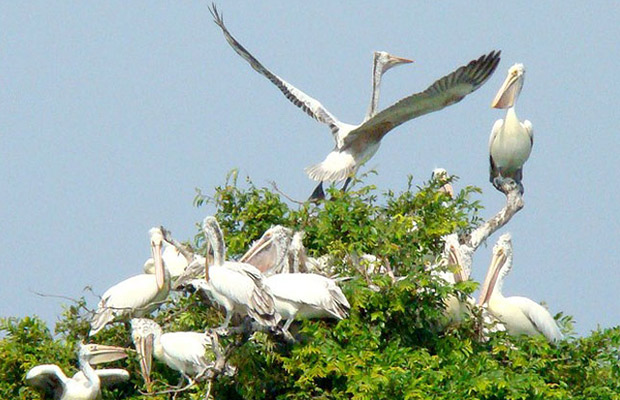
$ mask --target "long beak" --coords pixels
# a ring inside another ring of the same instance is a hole
[[[89,363],[93,365],[110,362],[122,359],[127,357],[127,349],[120,347],[106,345],[94,344],[88,344],[83,346],[85,346],[90,356],[89,359]]]
[[[134,342],[135,344],[136,350],[140,358],[140,364],[141,374],[149,391],[151,386],[150,375],[152,364],[154,342],[154,336],[151,334],[149,334],[144,337],[140,337]]]
[[[241,257],[240,262],[248,263],[254,266],[262,272],[269,270],[276,262],[276,255],[273,248],[273,237],[270,233],[269,235],[264,235],[252,245],[250,249]]]
[[[522,84],[521,84],[523,75],[515,74],[509,74],[497,93],[491,104],[491,107],[501,109],[509,108],[513,106],[519,94]]]
[[[464,276],[464,272],[461,266],[460,259],[457,251],[455,247],[451,245],[448,252],[448,261],[449,265],[452,265],[456,266],[456,271],[452,273],[454,274],[455,283],[466,281],[468,278]]]
[[[155,270],[156,282],[159,290],[163,289],[165,285],[165,273],[164,264],[161,253],[161,242],[156,241],[151,243],[152,249],[152,255],[155,266]]]
[[[479,305],[481,306],[488,303],[492,294],[498,278],[500,270],[507,260],[507,258],[504,252],[501,250],[494,254],[490,266],[484,281],[479,300]]]
[[[413,63],[414,61],[410,59],[390,55],[390,61],[393,66],[396,65],[409,63]]]

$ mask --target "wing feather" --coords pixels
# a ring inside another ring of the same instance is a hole
[[[515,305],[520,308],[523,313],[540,333],[544,335],[550,342],[555,342],[563,339],[563,335],[560,330],[556,322],[547,309],[529,298],[518,296],[513,296],[506,299]]]
[[[461,100],[467,95],[476,90],[489,79],[499,63],[501,51],[493,51],[471,62],[436,81],[424,91],[412,95],[402,99],[374,116],[359,127],[348,134],[344,141],[346,146],[357,140],[370,141],[378,141],[392,129],[409,120],[444,108]]]
[[[239,43],[229,32],[224,23],[222,15],[219,13],[214,3],[210,10],[216,24],[221,28],[228,43],[235,51],[239,55],[249,63],[251,67],[270,81],[283,93],[286,98],[314,119],[328,125],[335,136],[340,128],[338,120],[318,101],[285,81],[271,72],[266,68]]]

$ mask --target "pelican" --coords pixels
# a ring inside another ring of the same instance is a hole
[[[454,234],[443,236],[444,244],[444,248],[441,263],[450,267],[450,271],[445,271],[434,269],[430,273],[443,279],[447,283],[453,285],[457,283],[469,280],[471,271],[467,264],[462,261],[460,256],[458,236]],[[454,295],[449,295],[444,300],[446,325],[453,323],[456,324],[460,323],[465,315],[469,314],[471,307],[475,304],[475,300],[471,296],[467,296],[465,303]]]
[[[515,104],[524,84],[525,70],[524,65],[517,63],[510,68],[507,76],[492,103],[493,108],[507,109],[506,118],[497,120],[493,126],[489,141],[490,161],[490,181],[498,188],[498,178],[511,178],[517,182],[523,193],[522,178],[522,169],[530,154],[533,146],[533,128],[531,122],[527,120],[520,122],[515,111]]]
[[[275,327],[279,321],[279,317],[274,308],[274,300],[269,289],[265,284],[263,275],[257,268],[247,263],[228,261],[224,261],[225,245],[222,231],[215,217],[209,216],[204,219],[202,226],[206,238],[213,250],[214,263],[205,267],[205,288],[212,298],[226,310],[226,317],[224,323],[217,329],[226,330],[234,313],[249,316],[262,326]]]
[[[288,329],[296,317],[307,318],[328,318],[343,319],[347,317],[350,305],[343,293],[333,280],[318,274],[306,273],[286,273],[271,275],[265,279],[265,283],[272,291],[276,310],[286,321],[282,329],[286,335],[290,336]]]
[[[404,98],[393,105],[377,113],[376,108],[378,101],[381,75],[391,67],[412,61],[381,52],[375,53],[375,61],[373,65],[373,91],[368,112],[362,123],[357,126],[341,122],[325,108],[320,102],[304,93],[268,70],[237,41],[229,32],[214,5],[211,10],[215,23],[221,28],[226,39],[233,49],[257,71],[271,81],[290,101],[316,120],[325,124],[330,128],[335,141],[335,147],[321,163],[308,167],[305,171],[311,179],[318,181],[345,181],[344,191],[359,167],[369,160],[378,150],[382,138],[394,128],[409,120],[440,109],[460,101],[467,95],[480,87],[491,75],[499,63],[500,53],[494,51],[471,62],[435,82],[424,91]],[[322,184],[318,184],[310,199],[317,199],[323,196]]]
[[[164,264],[170,275],[170,278],[174,280],[178,277],[183,274],[189,263],[185,256],[174,246],[164,242],[163,246],[162,259]],[[155,274],[155,263],[153,258],[151,257],[144,263],[144,273],[149,274]]]
[[[275,225],[266,230],[261,237],[252,244],[249,249],[239,260],[239,262],[251,264],[264,274],[267,275],[281,272],[288,267],[288,255],[285,249],[289,249],[292,239],[293,233],[291,229],[279,225]]]
[[[140,364],[143,377],[148,387],[151,385],[150,374],[153,355],[171,368],[179,372],[192,384],[203,377],[208,370],[215,367],[214,340],[209,334],[196,332],[173,332],[163,333],[162,329],[155,321],[144,318],[135,318],[131,320],[132,338],[137,351],[140,356]]]
[[[26,383],[42,392],[45,399],[62,400],[94,400],[100,398],[102,386],[106,386],[129,379],[129,373],[122,369],[102,369],[96,370],[90,365],[118,360],[127,356],[124,348],[92,344],[79,344],[78,359],[80,370],[71,378],[67,377],[56,364],[47,364],[36,366],[29,370],[26,376]]]
[[[513,252],[510,234],[503,234],[493,249],[493,257],[482,288],[479,302],[480,306],[487,305],[489,312],[505,325],[507,331],[512,335],[526,334],[532,336],[543,334],[549,342],[556,342],[564,338],[552,316],[546,308],[528,298],[518,296],[504,297],[501,291],[504,280],[512,268]]]
[[[132,316],[144,316],[158,307],[160,302],[167,298],[170,288],[170,275],[165,267],[162,259],[161,250],[163,236],[160,228],[153,228],[149,231],[152,255],[155,265],[155,274],[142,274],[131,277],[111,287],[104,293],[92,318],[90,336],[94,335],[98,332],[108,323],[117,318]]]
[[[444,168],[435,168],[432,172],[432,177],[430,178],[444,184],[438,189],[439,192],[444,193],[453,199],[454,197],[454,193],[453,188],[451,184],[448,180],[449,180],[449,176],[447,172]]]

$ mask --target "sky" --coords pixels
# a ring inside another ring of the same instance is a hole
[[[303,168],[321,161],[334,145],[329,130],[289,103],[271,83],[254,71],[228,45],[208,12],[209,1],[3,2],[0,6],[0,223],[0,269],[5,283],[0,288],[0,317],[38,315],[53,324],[67,300],[38,296],[35,292],[78,298],[84,294],[93,308],[98,299],[84,289],[87,285],[100,294],[119,281],[141,272],[150,253],[148,229],[163,224],[178,240],[190,239],[196,232],[196,224],[213,209],[192,206],[197,187],[210,195],[233,167],[262,187],[273,181],[292,198],[305,200],[316,184],[304,175]],[[454,187],[481,186],[482,217],[490,218],[504,205],[504,198],[488,181],[488,139],[493,122],[506,112],[489,107],[510,66],[519,61],[527,68],[525,84],[516,107],[518,117],[533,122],[535,145],[524,170],[525,208],[474,255],[473,278],[482,282],[489,263],[492,246],[502,232],[512,232],[515,265],[504,286],[504,294],[525,296],[546,303],[553,314],[560,311],[575,317],[577,334],[620,324],[620,266],[618,262],[619,216],[618,130],[620,6],[615,2],[449,2],[440,7],[437,2],[293,2],[283,0],[258,3],[247,1],[218,3],[230,32],[271,71],[317,99],[343,122],[360,123],[369,104],[372,52],[381,49],[416,62],[390,70],[383,78],[380,109],[427,87],[436,79],[491,50],[502,50],[502,62],[486,85],[454,106],[403,124],[386,136],[377,154],[360,171],[377,170],[366,182],[384,190],[404,191],[409,174],[417,185],[429,179],[433,168],[442,167],[459,178]]]

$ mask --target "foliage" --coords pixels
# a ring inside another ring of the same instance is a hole
[[[333,188],[328,189],[329,199],[318,205],[307,202],[294,209],[268,188],[258,188],[248,179],[242,188],[233,172],[212,196],[197,195],[195,205],[212,204],[225,235],[229,258],[236,258],[271,225],[279,224],[305,232],[304,243],[310,256],[332,255],[334,272],[352,278],[340,284],[352,306],[349,318],[341,321],[313,320],[296,322],[291,328],[298,342],[290,344],[264,332],[254,333],[249,339],[233,336],[222,339],[222,345],[240,345],[232,352],[231,363],[238,368],[235,377],[219,376],[212,385],[211,394],[216,399],[546,399],[620,399],[620,328],[595,331],[589,337],[568,339],[554,347],[540,337],[510,337],[503,333],[493,334],[487,341],[481,340],[481,322],[477,310],[460,325],[444,327],[443,300],[448,295],[464,296],[474,291],[477,285],[467,282],[452,286],[429,273],[428,266],[435,263],[442,247],[441,236],[454,232],[467,235],[480,221],[477,212],[482,206],[472,198],[480,189],[467,186],[453,199],[438,190],[443,183],[432,181],[415,188],[410,178],[402,193],[386,192],[378,195],[375,187],[366,186],[344,193]],[[0,398],[23,399],[38,398],[34,391],[24,385],[23,377],[30,367],[43,363],[56,363],[68,374],[75,371],[75,344],[87,338],[88,328],[86,302],[82,299],[65,310],[56,327],[55,337],[38,317],[1,319],[0,327]],[[200,331],[220,323],[223,314],[216,307],[206,307],[195,294],[176,294],[154,317],[167,331],[186,330]],[[136,356],[132,356],[115,364],[131,371],[131,382],[103,392],[103,399],[145,399]],[[127,326],[120,323],[108,327],[95,337],[97,342],[131,347]],[[156,390],[164,390],[178,383],[180,374],[155,361],[152,374]],[[399,279],[367,271],[354,262],[351,255],[374,254]],[[203,399],[208,383],[203,382],[177,395],[177,399]],[[205,252],[204,236],[198,232],[193,242],[198,252]],[[559,315],[558,320],[570,336],[571,318]],[[148,397],[158,399],[171,398],[170,393]]]

